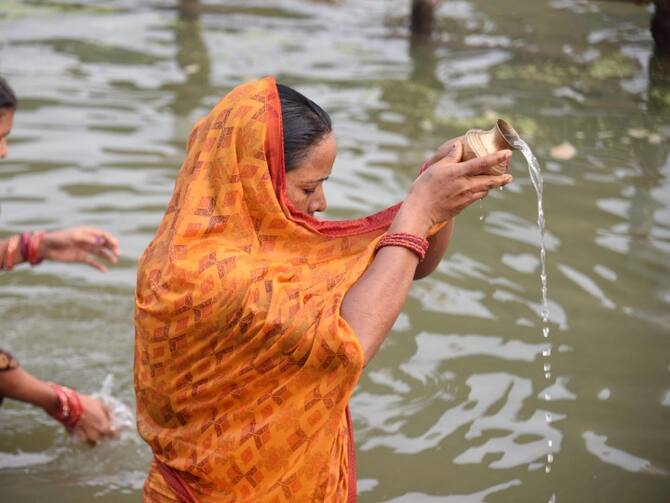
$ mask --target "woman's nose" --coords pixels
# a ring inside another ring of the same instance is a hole
[[[319,187],[316,192],[314,199],[310,203],[310,207],[309,209],[310,213],[319,212],[324,212],[327,208],[327,203],[324,192],[322,187]]]

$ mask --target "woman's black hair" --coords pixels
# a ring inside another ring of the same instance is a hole
[[[18,105],[18,101],[13,91],[9,85],[4,78],[0,76],[0,111],[7,108],[12,109],[16,109]]]
[[[318,105],[290,87],[277,83],[278,94],[280,99],[282,116],[285,165],[286,172],[293,170],[306,156],[310,147],[314,146],[333,130],[330,116]]]

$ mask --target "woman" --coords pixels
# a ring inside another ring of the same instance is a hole
[[[0,404],[5,397],[36,405],[62,424],[66,429],[91,445],[95,445],[101,439],[114,435],[108,411],[100,401],[90,396],[78,394],[75,390],[39,379],[20,367],[18,361],[7,351],[0,348]],[[34,266],[45,260],[84,263],[104,272],[107,268],[97,260],[96,256],[115,264],[120,253],[118,241],[106,231],[85,227],[79,227],[55,232],[20,233],[0,241],[0,270],[9,271],[22,262],[28,262]],[[0,158],[5,158],[8,152],[7,138],[11,130],[14,116],[18,103],[13,91],[4,79],[0,76]]]
[[[512,181],[510,175],[490,176],[494,165],[509,160],[510,150],[461,164],[461,140],[448,141],[426,165],[402,204],[354,221],[321,221],[312,215],[327,208],[322,186],[332,170],[336,146],[327,114],[304,96],[268,78],[239,86],[221,100],[193,129],[173,196],[154,240],[140,259],[136,295],[135,381],[138,429],[155,454],[144,492],[145,502],[211,502],[356,501],[356,481],[352,430],[347,404],[361,372],[389,332],[405,300],[413,278],[423,277],[435,268],[448,243],[454,215],[489,191]]]

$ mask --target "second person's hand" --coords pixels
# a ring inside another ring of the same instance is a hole
[[[118,241],[112,234],[106,231],[94,228],[82,226],[49,233],[45,234],[40,245],[40,255],[48,260],[67,262],[78,262],[86,264],[103,272],[107,272],[107,267],[98,261],[96,257],[113,264],[117,262],[120,255],[120,249]]]
[[[102,440],[118,436],[118,432],[112,428],[110,413],[106,406],[99,400],[88,395],[79,395],[82,406],[82,414],[78,422],[72,432],[82,440],[85,441],[91,446],[95,446]]]

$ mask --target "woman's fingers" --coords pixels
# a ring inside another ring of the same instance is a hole
[[[87,434],[87,442],[91,447],[95,447],[101,439],[101,435],[95,429],[91,429]]]
[[[463,146],[462,142],[463,138],[462,136],[447,141],[440,146],[429,161],[429,165],[442,161],[449,163],[461,162],[463,151]]]
[[[483,199],[488,195],[488,191],[484,191],[480,192],[476,192],[471,194],[471,199],[470,204],[477,201],[481,201]]]
[[[496,174],[496,172],[493,168],[499,164],[506,164],[513,153],[511,150],[503,150],[484,156],[475,158],[465,162],[460,163],[455,167],[454,176],[467,176],[490,175]]]
[[[103,403],[102,406],[105,417],[108,423],[109,428],[111,429],[111,422],[112,416],[111,418],[111,413],[108,407]]]
[[[473,203],[481,200],[487,196],[489,191],[496,188],[504,186],[512,181],[511,175],[487,176],[480,176],[474,177],[470,180],[472,184],[467,193],[467,202],[463,207],[468,206]]]
[[[106,231],[98,229],[85,227],[78,229],[80,232],[78,239],[79,243],[86,246],[89,250],[97,253],[97,250],[105,250],[105,255],[100,256],[114,263],[116,262],[120,253],[119,241],[110,233]]]
[[[106,231],[94,228],[84,227],[72,229],[71,231],[74,235],[73,243],[78,249],[75,260],[91,266],[103,272],[108,271],[105,266],[95,260],[94,255],[112,264],[117,263],[120,252],[118,240],[111,234]]]
[[[98,262],[88,253],[82,250],[82,253],[78,257],[77,261],[88,265],[102,272],[107,272],[107,267],[102,264]]]
[[[470,204],[485,197],[490,190],[506,185],[513,180],[511,175],[501,174],[494,167],[501,164],[506,166],[512,154],[511,150],[505,150],[464,162],[458,162],[462,154],[462,142],[449,146],[457,153],[456,157],[445,152],[443,158],[434,165],[434,169],[426,170],[416,181],[411,191],[412,197],[410,203],[418,213],[427,213],[432,224],[436,224],[454,217]]]
[[[475,176],[469,179],[468,192],[472,193],[485,192],[508,184],[513,180],[512,176],[507,174],[502,175],[494,175],[496,176],[485,175]]]
[[[97,234],[96,241],[103,245],[105,250],[106,248],[114,258],[113,262],[115,263],[120,254],[120,246],[118,240],[110,233],[106,231],[102,230],[94,229]]]
[[[94,248],[89,251],[92,253],[112,264],[117,263],[118,259],[112,252],[112,251],[106,248]]]

